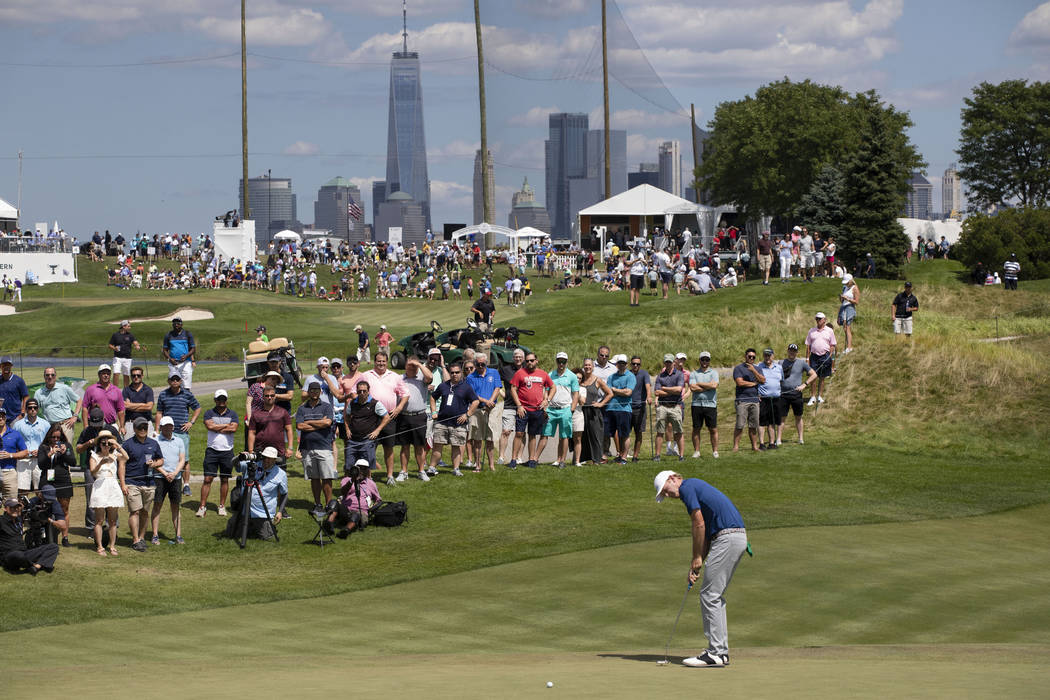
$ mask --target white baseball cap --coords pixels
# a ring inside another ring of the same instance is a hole
[[[815,319],[825,319],[826,315],[822,312],[817,312],[815,315]]]
[[[128,320],[123,320],[119,323],[120,327],[130,326],[130,321]]]
[[[665,470],[657,474],[654,480],[654,485],[657,493],[656,502],[661,503],[664,497],[661,493],[667,480],[676,473],[672,470]]]
[[[845,273],[842,278],[842,282],[843,284],[847,284],[853,280],[854,278],[852,274],[848,273]]]
[[[159,425],[163,427],[163,426],[168,425],[174,426],[174,419],[170,416],[164,416],[159,420]]]
[[[687,356],[685,352],[680,352],[675,355],[676,360],[677,359],[687,359]]]
[[[561,359],[563,359],[568,360],[568,356],[567,353],[563,352],[558,352],[555,357],[556,360]]]
[[[221,397],[228,398],[228,394],[226,390],[222,389],[219,389],[214,392],[214,398],[219,398]]]
[[[802,231],[802,228],[799,226],[797,225],[793,227],[793,231]]]
[[[624,354],[616,354],[612,359],[612,363],[616,364],[621,362],[626,363],[628,362],[628,357]]]
[[[436,348],[431,348],[428,352],[428,357],[432,355],[439,355],[441,354],[441,350],[435,347]]]
[[[388,327],[384,324],[385,325],[380,325],[380,329],[382,330],[386,330],[387,328]]]
[[[699,359],[711,359],[711,355],[710,352],[706,351],[702,351],[699,355]]]
[[[106,371],[112,372],[112,367],[108,364],[100,364],[97,371],[99,373]]]
[[[366,459],[363,458],[359,459],[355,462],[355,466],[364,467],[370,467],[370,462]]]
[[[317,359],[316,365],[318,366],[330,364],[329,358],[325,356],[322,356]]]

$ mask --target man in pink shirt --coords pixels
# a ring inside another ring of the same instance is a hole
[[[815,314],[816,326],[810,329],[805,340],[805,344],[811,368],[817,373],[817,387],[815,393],[811,397],[807,405],[812,406],[816,403],[824,403],[825,400],[822,395],[824,380],[832,376],[834,367],[834,358],[837,345],[834,331],[827,323],[826,315],[822,312]]]
[[[83,397],[81,413],[82,424],[86,426],[88,421],[88,413],[91,407],[96,405],[100,407],[103,412],[103,418],[106,424],[118,426],[118,430],[123,431],[125,406],[121,390],[111,383],[112,370],[109,364],[101,364],[98,369],[99,382],[86,389]]]
[[[386,352],[380,351],[374,355],[374,368],[361,374],[361,378],[369,384],[371,397],[383,405],[391,416],[390,420],[381,432],[376,441],[376,445],[382,445],[384,449],[384,460],[387,472],[387,485],[392,486],[396,485],[394,474],[394,452],[396,440],[396,419],[408,401],[408,394],[404,387],[402,377],[396,373],[388,370],[388,356]]]

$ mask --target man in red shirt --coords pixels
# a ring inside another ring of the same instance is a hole
[[[536,355],[531,352],[526,355],[524,366],[515,373],[510,383],[511,399],[516,408],[515,436],[513,446],[512,458],[508,466],[514,470],[517,465],[517,458],[525,441],[525,434],[528,433],[528,468],[535,468],[537,456],[537,438],[541,435],[547,420],[546,408],[554,394],[555,388],[550,376],[543,370],[538,368]]]

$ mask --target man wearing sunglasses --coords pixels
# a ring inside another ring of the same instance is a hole
[[[40,407],[40,415],[51,424],[59,423],[67,442],[72,445],[75,441],[73,429],[77,420],[76,416],[81,413],[81,405],[79,397],[68,385],[58,382],[56,368],[48,367],[44,369],[44,385],[35,392],[34,396]]]
[[[735,426],[733,451],[737,453],[744,426],[748,428],[753,451],[759,451],[758,437],[759,425],[759,398],[758,385],[765,383],[765,377],[755,365],[757,354],[756,349],[748,348],[745,353],[744,362],[734,367],[733,376],[736,387],[735,403],[736,407],[736,422]]]
[[[124,387],[122,391],[125,407],[125,420],[124,427],[125,435],[133,435],[133,425],[134,420],[141,417],[152,423],[153,417],[152,413],[155,403],[155,397],[153,389],[143,382],[144,372],[142,366],[135,366],[130,368],[130,384]]]
[[[712,456],[718,459],[717,400],[717,390],[719,379],[718,371],[711,368],[711,355],[707,350],[699,353],[699,368],[689,373],[689,387],[692,398],[691,402],[693,458],[699,458],[702,428],[706,425],[709,432]]]

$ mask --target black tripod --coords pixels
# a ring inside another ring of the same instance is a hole
[[[240,512],[239,535],[238,543],[241,549],[246,547],[251,508],[252,488],[257,493],[262,504],[268,521],[274,534],[275,541],[279,542],[276,525],[270,513],[258,481],[253,478],[249,478],[246,473],[244,480]]]

